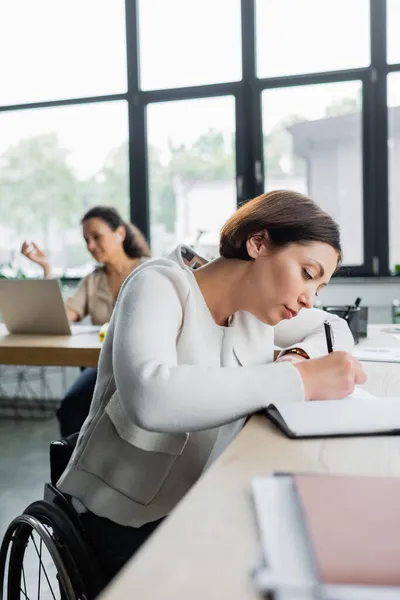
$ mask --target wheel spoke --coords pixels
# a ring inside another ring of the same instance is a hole
[[[40,600],[40,592],[41,576],[41,572],[42,570],[40,565],[40,568],[39,567],[38,585],[38,600]],[[41,565],[43,564],[42,561],[42,538],[40,538],[40,553],[39,558],[40,564]]]
[[[55,600],[56,600],[56,596],[55,596],[46,571],[44,567],[40,556],[38,551],[36,543],[32,535],[32,533],[30,537],[31,537],[36,550],[36,552],[39,558],[40,566],[39,572],[40,574],[40,569],[43,568],[43,572],[45,576],[51,593],[54,599]]]
[[[29,598],[26,593],[26,588],[24,592],[20,586],[20,590],[24,597],[28,600],[29,600]]]
[[[29,600],[28,595],[27,597],[26,586],[26,582],[25,573],[23,565],[22,566],[22,574],[24,590],[23,591],[21,587],[21,592],[23,593],[25,598],[28,600]]]

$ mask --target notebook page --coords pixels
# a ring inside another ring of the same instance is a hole
[[[342,400],[314,401],[291,403],[276,402],[275,405],[290,430],[296,435],[307,436],[320,435],[362,434],[367,433],[390,432],[400,428],[400,398],[381,398],[373,397],[356,398],[350,396]]]

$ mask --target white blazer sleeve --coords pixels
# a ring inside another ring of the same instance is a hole
[[[293,347],[298,347],[306,351],[310,358],[320,357],[327,354],[327,346],[323,322],[327,320],[331,323],[334,339],[334,350],[339,350],[351,352],[354,345],[354,340],[346,321],[335,315],[333,315],[322,310],[313,308],[311,309],[302,309],[298,315],[292,319],[281,321],[274,329],[274,336],[275,344],[281,348],[287,349]]]
[[[207,366],[178,364],[177,355],[177,339],[184,315],[182,291],[173,279],[160,268],[145,269],[128,280],[121,291],[114,314],[113,341],[113,371],[120,400],[128,417],[144,429],[157,432],[185,432],[212,428],[233,421],[264,408],[275,400],[299,401],[304,400],[304,390],[301,377],[297,369],[289,363],[236,367]]]

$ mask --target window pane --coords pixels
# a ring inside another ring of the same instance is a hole
[[[223,97],[153,104],[148,106],[148,138],[150,193],[151,237],[153,255],[161,255],[170,251],[179,243],[194,244],[206,257],[215,256],[218,248],[219,230],[236,208],[235,165],[235,103],[233,97]]]
[[[66,2],[56,2],[52,0],[3,0],[0,4],[0,100],[0,105],[17,104],[59,99],[100,95],[126,92],[127,87],[124,0],[70,0]]]
[[[318,0],[257,0],[256,11],[257,54],[258,76],[262,78],[363,67],[370,64],[369,0],[337,0],[329,2]]]
[[[396,264],[400,264],[400,238],[399,234],[400,212],[400,203],[399,199],[400,187],[400,171],[399,167],[400,155],[400,73],[389,73],[388,80],[388,138],[389,188],[389,266],[393,271]]]
[[[357,265],[363,264],[363,224],[362,177],[361,82],[344,82],[267,90],[263,92],[263,137],[264,141],[265,187],[266,191],[285,188],[308,194],[338,221],[340,225],[345,264]]]
[[[126,218],[129,214],[127,137],[128,127],[127,103],[123,102],[104,103],[0,113],[0,209],[2,217],[0,228],[0,263],[13,262],[13,268],[21,267],[25,273],[32,275],[42,273],[29,261],[18,254],[23,239],[33,240],[50,255],[56,275],[80,276],[91,269],[93,260],[87,251],[81,236],[80,220],[84,212],[90,207],[97,204],[114,205]]]
[[[141,79],[141,88],[147,90],[180,87],[234,81],[241,79],[241,45],[240,0],[203,0],[199,2],[184,0],[139,0],[139,20]]]
[[[388,63],[400,63],[400,47],[399,30],[398,26],[400,18],[400,0],[387,0],[387,51]]]

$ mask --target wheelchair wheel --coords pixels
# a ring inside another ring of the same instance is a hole
[[[80,533],[67,517],[63,510],[58,506],[45,501],[39,501],[30,505],[23,514],[16,518],[10,525],[5,535],[0,552],[0,600],[90,600],[96,597],[102,588],[95,563]]]

